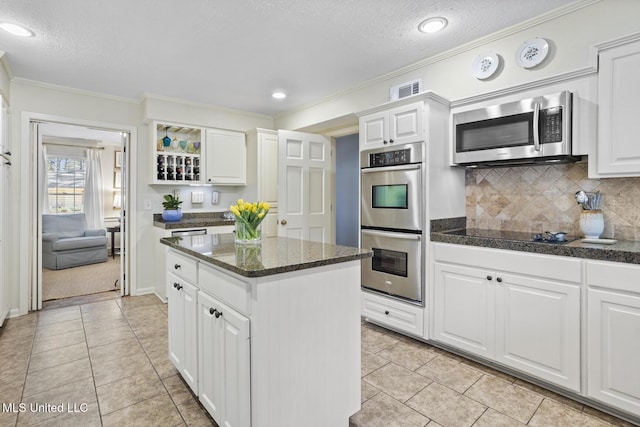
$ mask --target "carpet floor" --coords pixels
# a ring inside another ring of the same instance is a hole
[[[116,255],[115,259],[109,258],[106,262],[59,270],[50,270],[43,267],[42,282],[43,301],[53,300],[114,290],[120,275],[120,257]]]

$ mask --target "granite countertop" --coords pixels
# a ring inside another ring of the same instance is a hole
[[[196,228],[235,225],[235,220],[223,218],[224,212],[208,212],[206,213],[184,213],[183,218],[179,221],[175,221],[167,222],[162,219],[162,214],[154,214],[153,217],[154,220],[153,225],[160,228],[167,229],[173,229]]]
[[[356,248],[281,237],[273,237],[263,238],[261,245],[235,245],[235,234],[209,234],[205,235],[163,238],[159,242],[179,251],[237,274],[247,277],[261,277],[351,261],[358,260],[372,256],[372,252]]]
[[[567,236],[568,243],[534,242],[530,233],[494,230],[470,229],[463,228],[461,229],[433,231],[430,235],[431,241],[492,248],[580,258],[628,263],[640,264],[640,241],[620,240],[614,244],[599,244],[583,243],[581,239],[575,236]]]

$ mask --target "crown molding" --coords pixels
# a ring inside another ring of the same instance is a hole
[[[14,78],[10,81],[28,86],[37,87],[80,95],[100,98],[114,101],[123,102],[139,105],[142,102],[139,100],[113,95],[106,94],[98,92],[64,86],[27,79],[21,78]]]
[[[212,110],[250,117],[273,120],[273,116],[252,112],[217,106],[216,105],[186,100],[182,99],[148,93],[144,93],[141,102],[145,102],[147,100],[155,100],[188,106]]]

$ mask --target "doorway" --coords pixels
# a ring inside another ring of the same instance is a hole
[[[32,294],[32,308],[40,310],[43,302],[106,292],[121,295],[126,293],[125,271],[126,263],[125,215],[127,195],[127,149],[129,133],[95,128],[82,125],[48,122],[32,122],[32,131],[38,155],[37,204],[38,226],[37,255],[37,279]]]
[[[359,133],[334,138],[335,139],[336,161],[336,181],[335,190],[336,208],[336,244],[355,247],[359,247],[359,214],[360,210],[359,187],[360,166],[359,165]]]

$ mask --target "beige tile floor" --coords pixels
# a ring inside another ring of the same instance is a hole
[[[216,426],[169,362],[167,355],[167,307],[153,295],[121,298],[112,293],[48,302],[41,312],[10,319],[0,331],[0,403],[26,404],[25,412],[0,411],[0,426],[130,426]],[[522,381],[425,344],[363,322],[362,333],[362,409],[351,418],[351,425],[359,427],[464,426],[484,427],[513,426],[631,426],[625,422]],[[65,404],[63,413],[31,409],[31,404]]]
[[[564,427],[581,426],[585,427],[632,426],[631,424],[521,380],[445,351],[368,323],[362,322],[362,409],[351,418],[351,426],[364,427],[410,427],[414,426],[497,427],[507,426]]]
[[[185,426],[216,426],[213,421],[190,392],[169,361],[167,354],[167,306],[154,296],[118,298],[113,292],[95,296],[56,301],[46,304],[44,311],[8,320],[0,333],[0,403],[24,403],[27,410],[14,412],[5,409],[0,412],[0,426]],[[64,404],[62,413],[41,409],[31,404]]]

